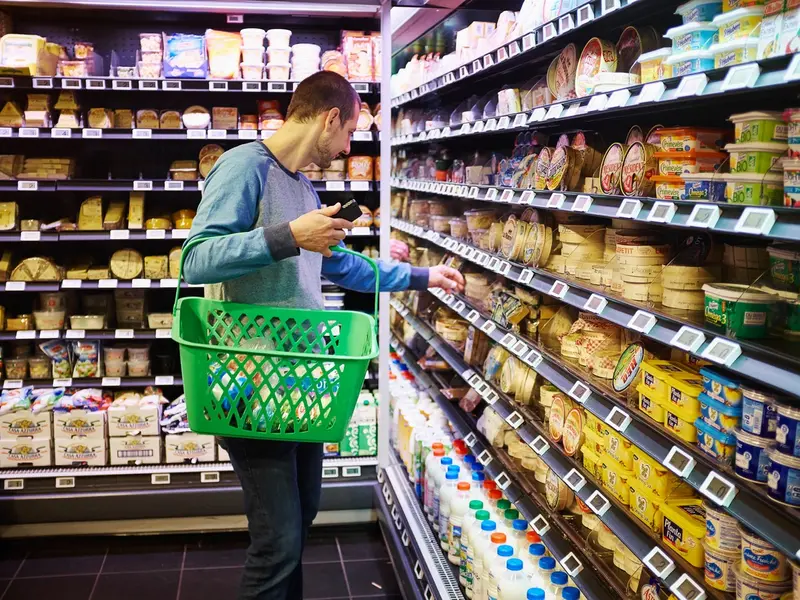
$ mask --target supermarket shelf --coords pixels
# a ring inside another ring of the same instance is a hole
[[[596,416],[616,429],[625,437],[663,465],[685,479],[692,487],[720,505],[735,518],[772,543],[788,556],[795,556],[800,550],[800,511],[771,501],[757,485],[735,477],[721,468],[693,446],[669,434],[646,417],[628,409],[624,400],[612,395],[585,376],[576,375],[573,369],[566,368],[563,360],[548,353],[536,344],[501,327],[481,314],[464,300],[436,293],[443,298],[443,302],[519,357],[526,364]],[[720,502],[703,490],[708,482],[728,487],[727,498]],[[453,357],[453,349],[433,336],[428,342],[447,360]],[[474,380],[476,386],[483,388],[485,383],[479,376],[468,373],[468,369],[461,359],[461,374],[467,373],[465,380]],[[674,452],[679,452],[686,462],[678,470],[666,460]],[[609,420],[612,412],[620,416],[623,425],[618,429]],[[412,318],[405,307],[395,301],[396,307],[406,319]]]
[[[800,352],[786,352],[744,340],[736,340],[719,334],[701,323],[688,320],[685,313],[679,316],[619,298],[601,288],[593,288],[585,282],[575,281],[544,270],[525,266],[495,257],[453,238],[433,232],[397,219],[392,220],[393,227],[420,238],[428,240],[463,257],[473,263],[498,273],[513,281],[539,292],[554,296],[563,302],[584,310],[599,298],[597,314],[616,325],[637,331],[661,343],[684,350],[688,347],[676,345],[675,340],[690,330],[694,344],[692,354],[726,367],[738,374],[770,386],[781,392],[800,398]]]
[[[511,42],[472,61],[419,86],[393,97],[392,108],[429,100],[438,101],[443,94],[460,94],[465,98],[476,91],[469,86],[474,86],[478,77],[497,79],[530,73],[531,64],[548,60],[570,42],[582,45],[592,37],[646,18],[654,18],[661,14],[670,16],[681,2],[672,0],[582,0],[575,3],[576,7],[558,19],[547,23]]]
[[[82,389],[91,388],[166,386],[183,386],[181,374],[171,375],[140,377],[114,377],[47,379],[28,379],[24,380],[4,379],[1,388],[6,389],[18,389],[25,386],[48,387],[66,387]]]
[[[123,280],[114,279],[92,280],[74,280],[66,279],[61,281],[47,282],[31,282],[17,281],[0,284],[0,291],[13,292],[30,292],[53,291],[72,289],[174,289],[178,286],[178,279],[165,279],[155,280],[145,279]],[[184,288],[196,287],[202,288],[202,284],[191,284],[181,281],[179,287]]]
[[[646,557],[655,549],[673,563],[658,572],[667,574],[661,578],[667,586],[673,586],[685,573],[695,582],[703,584],[703,570],[691,566],[650,532],[645,526],[611,495],[587,472],[579,461],[567,455],[560,446],[549,439],[546,426],[532,419],[528,413],[498,388],[484,380],[481,373],[464,362],[463,357],[440,337],[436,336],[430,340],[431,345],[446,362],[509,424],[523,442],[531,447],[560,479],[571,488],[574,492],[623,543],[638,557]],[[498,327],[489,337],[499,342],[508,332]],[[725,594],[709,588],[714,597],[726,598]],[[474,325],[479,327],[489,320],[482,317]],[[649,568],[655,574],[657,570]],[[474,307],[465,310],[473,311]],[[582,477],[585,483],[580,483]]]
[[[498,486],[537,532],[553,556],[570,576],[585,598],[592,600],[609,599],[613,597],[620,597],[620,593],[610,591],[594,570],[598,565],[589,565],[590,560],[574,543],[560,527],[555,514],[543,503],[539,506],[529,495],[517,481],[510,476],[498,453],[475,429],[474,424],[469,422],[457,407],[443,396],[436,385],[432,385],[427,391],[443,411],[459,436],[464,439],[479,462],[484,465],[486,474],[495,480]],[[396,339],[394,343],[401,357],[411,353]],[[416,329],[421,323],[414,317],[406,314],[405,319]],[[427,326],[423,326],[421,332],[426,331],[432,333]],[[432,340],[438,340],[434,333]],[[393,300],[395,307],[400,304]],[[551,523],[558,527],[551,527]]]
[[[537,190],[428,182],[394,178],[391,186],[401,189],[460,198],[467,201],[475,200],[510,206],[531,206],[536,208],[580,213],[589,216],[608,218],[624,218],[653,225],[665,225],[685,229],[789,241],[800,241],[800,213],[797,209],[780,207],[757,207],[727,203],[703,203],[695,201],[664,201],[649,197],[629,197],[577,192],[553,192]]]
[[[74,329],[46,330],[6,331],[0,331],[0,341],[21,340],[74,339],[111,340],[119,340],[134,339],[138,340],[171,339],[171,330],[166,328],[158,329],[119,329],[79,330]]]
[[[376,484],[375,499],[378,521],[384,540],[388,550],[395,574],[405,600],[425,600],[424,582],[416,576],[415,567],[419,573],[420,564],[414,555],[410,543],[410,535],[403,527],[403,523],[399,518],[395,521],[391,514],[391,495],[388,501],[384,496],[380,486]],[[379,476],[380,482],[385,481],[382,471]]]
[[[182,140],[193,141],[200,140],[245,142],[261,139],[268,139],[274,134],[275,130],[236,129],[232,130],[216,129],[151,129],[143,128],[133,129],[63,128],[54,128],[24,127],[20,128],[0,127],[0,139],[49,139],[88,140],[110,139],[115,140],[153,140],[157,141],[174,140]],[[371,131],[356,131],[351,136],[351,142],[374,142],[380,140],[380,133]]]
[[[0,181],[0,192],[18,192],[22,193],[68,191],[119,191],[178,192],[198,192],[203,190],[204,181],[147,180],[89,179],[72,179],[60,181],[8,180]],[[311,182],[316,192],[341,192],[374,191],[380,189],[380,182],[374,181],[315,181]]]
[[[21,242],[52,242],[121,241],[131,241],[184,240],[189,236],[190,229],[180,229],[166,230],[160,229],[138,230],[118,229],[120,230],[96,231],[69,231],[53,233],[41,231],[7,232],[0,233],[0,243]],[[378,231],[370,227],[357,227],[346,232],[349,237],[378,237]]]
[[[165,79],[161,78],[151,79],[138,79],[107,77],[41,77],[19,76],[0,76],[0,88],[34,89],[39,90],[61,89],[128,93],[132,91],[158,92],[162,91],[194,93],[201,92],[292,93],[300,82],[286,81],[266,81],[183,79]],[[378,83],[370,82],[353,82],[353,87],[359,94],[366,95],[379,93],[380,87]]]

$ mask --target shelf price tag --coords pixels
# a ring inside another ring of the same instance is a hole
[[[61,289],[78,289],[82,287],[82,281],[74,279],[64,279],[61,283]]]
[[[657,320],[655,316],[645,311],[639,310],[630,318],[627,327],[645,334],[648,334],[656,324]]]
[[[482,70],[483,66],[480,60],[478,59],[477,59],[472,62],[472,74],[474,74]]]
[[[3,382],[3,389],[18,389],[22,388],[23,384],[23,380],[14,380],[8,379]]]
[[[510,189],[505,189],[502,193],[500,198],[500,202],[510,203],[513,201],[514,197],[514,191]]]
[[[546,109],[542,107],[538,107],[532,112],[530,117],[527,124],[543,121],[547,113]]]
[[[557,36],[558,32],[556,26],[552,23],[548,23],[544,25],[542,31],[542,35],[543,41],[547,41]]]
[[[569,13],[559,18],[559,35],[562,35],[567,32],[573,29],[575,27],[573,16]]]
[[[494,480],[500,490],[504,491],[511,485],[511,481],[505,471],[501,472]]]
[[[664,460],[662,464],[675,474],[682,478],[687,478],[693,470],[696,464],[696,460],[678,446],[673,446]]]
[[[584,195],[578,195],[573,203],[572,210],[576,212],[587,212],[590,210],[593,200],[592,196]]]
[[[17,182],[17,191],[38,191],[38,181],[32,180],[22,180]]]
[[[592,96],[586,108],[586,112],[602,111],[606,109],[606,106],[608,102],[608,96],[604,94],[597,94]]]
[[[640,200],[628,198],[622,201],[616,213],[616,217],[619,218],[636,219],[638,216],[642,208],[642,204]]]
[[[548,293],[556,298],[563,299],[569,290],[569,286],[564,282],[556,279],[553,283]]]
[[[79,329],[67,329],[65,335],[66,339],[85,339],[85,330]]]
[[[728,339],[717,337],[705,348],[701,354],[702,357],[717,363],[730,367],[736,359],[738,359],[742,352],[740,345]]]
[[[643,562],[654,575],[662,580],[667,578],[675,568],[675,564],[673,560],[660,549],[657,545],[644,557]]]
[[[735,232],[740,233],[758,235],[768,235],[776,221],[776,215],[774,210],[770,208],[752,207],[747,207],[742,213],[735,226]]]
[[[800,54],[795,54],[792,59],[788,67],[784,73],[783,80],[785,82],[795,81],[800,79]],[[4,87],[1,84],[0,87]]]
[[[13,77],[0,77],[0,88],[13,88],[14,86],[14,81]]]
[[[734,66],[729,69],[723,82],[720,90],[723,92],[748,88],[752,88],[757,81],[761,73],[759,63],[753,62],[748,64]]]
[[[12,137],[13,133],[13,129],[10,127],[0,127],[0,138],[8,138]],[[57,130],[53,130],[51,131],[55,131]],[[51,135],[53,135],[52,132]],[[57,136],[52,136],[55,137]]]
[[[670,223],[676,212],[676,207],[674,203],[665,201],[658,201],[654,203],[649,212],[646,219],[649,222],[666,223]]]
[[[207,131],[204,129],[186,129],[186,139],[206,139],[207,135]]]
[[[537,455],[542,456],[549,450],[550,446],[548,442],[540,435],[530,442],[529,446]]]
[[[113,79],[112,82],[112,89],[117,90],[132,90],[132,81],[125,79]]]
[[[36,338],[36,330],[24,330],[22,331],[16,331],[16,339],[23,339],[27,340]]]
[[[714,228],[721,215],[721,210],[719,206],[706,204],[697,204],[693,209],[687,221],[688,227],[705,228]]]
[[[481,329],[485,334],[490,335],[496,330],[496,325],[491,321],[487,320],[481,327]]]
[[[479,314],[476,310],[471,310],[466,317],[466,318],[470,323],[474,324],[478,319],[480,315]]]
[[[496,199],[498,192],[497,188],[491,188],[487,189],[486,194],[484,199],[487,201],[493,201]]]
[[[619,0],[603,0],[602,5],[602,14],[605,15],[615,10],[619,9],[621,5]]]
[[[522,341],[517,341],[513,348],[513,351],[517,356],[522,357],[530,350],[526,344]]]
[[[510,350],[517,341],[513,334],[509,333],[506,333],[500,342],[504,346]]]
[[[553,193],[548,200],[546,207],[549,209],[561,209],[566,199],[565,195],[561,193]]]
[[[243,140],[253,140],[257,139],[258,135],[258,131],[254,129],[238,129],[238,139]]]
[[[151,229],[146,231],[146,239],[166,239],[166,231],[163,229]]]
[[[53,89],[53,78],[33,78],[32,82],[33,84],[33,88],[40,89]]]
[[[51,138],[71,138],[72,130],[68,128],[52,128],[51,131]]]
[[[529,284],[532,279],[534,274],[531,270],[527,269],[523,269],[518,278],[518,282],[524,285]]]
[[[549,531],[550,527],[548,522],[543,515],[540,514],[530,521],[530,526],[538,535],[543,536]]]
[[[624,433],[631,422],[631,416],[626,412],[618,407],[614,406],[608,416],[606,417],[605,422],[621,433]]]
[[[699,491],[719,505],[726,507],[730,505],[738,490],[734,484],[714,471],[711,471],[708,475],[699,489]]]
[[[506,47],[500,47],[497,51],[497,63],[502,62],[508,59],[508,52]]]
[[[498,122],[497,129],[507,129],[509,128],[511,123],[510,118],[511,117],[505,116],[500,117],[500,118]]]
[[[133,191],[153,191],[153,182],[145,180],[133,180]]]
[[[671,345],[691,353],[695,353],[705,341],[705,335],[699,330],[686,326],[682,326],[676,334],[672,338],[669,343]]]
[[[168,191],[184,191],[184,180],[166,180],[164,183],[164,189]]]
[[[522,51],[528,51],[536,46],[535,33],[529,33],[522,38]]]
[[[533,349],[523,360],[523,361],[530,365],[534,369],[542,362],[543,358],[541,354],[537,350]]]
[[[608,302],[606,298],[597,294],[591,294],[584,305],[584,309],[596,314],[600,314],[607,305]]]
[[[26,282],[22,281],[10,281],[5,284],[5,291],[25,291],[26,287]]]
[[[478,121],[473,124],[472,129],[472,134],[475,134],[480,133],[484,131],[484,122],[482,121]]]
[[[40,132],[39,128],[33,127],[23,127],[19,129],[18,134],[20,138],[38,138]]]
[[[564,481],[570,489],[577,493],[585,486],[586,480],[581,473],[576,470],[578,469],[572,468],[567,474],[564,478]]]
[[[115,329],[115,339],[134,339],[134,329]]]
[[[39,335],[40,339],[54,339],[60,337],[60,330],[40,330]]]
[[[489,452],[486,448],[482,453],[478,455],[477,459],[479,463],[485,467],[492,462],[493,458]]]
[[[121,385],[121,377],[103,377],[101,384],[104,387],[117,387]]]
[[[516,411],[511,412],[505,419],[509,426],[510,426],[515,430],[521,426],[525,419]]]
[[[528,205],[532,204],[535,198],[534,192],[530,190],[527,190],[523,192],[518,200],[518,204],[528,204]]]
[[[326,191],[345,191],[345,181],[326,181],[325,187]]]
[[[211,91],[228,91],[228,81],[208,81],[208,89]]]
[[[575,382],[567,394],[583,405],[587,399],[591,392],[590,388],[585,384],[581,381],[575,381]]]
[[[705,600],[707,595],[704,589],[692,579],[688,574],[684,573],[678,579],[669,589],[671,590],[678,600]]]
[[[182,88],[182,82],[179,80],[163,80],[162,83],[162,89],[166,91],[180,91]]]
[[[610,502],[598,489],[589,496],[585,504],[592,509],[594,513],[601,517],[606,513],[611,506]]]
[[[483,130],[483,131],[487,132],[491,131],[495,131],[497,128],[497,120],[493,118],[486,120]]]
[[[152,139],[152,129],[144,129],[136,128],[132,130],[132,139]]]
[[[207,139],[227,139],[227,131],[222,129],[209,129],[207,132]]]
[[[660,81],[646,83],[642,88],[637,99],[637,104],[656,102],[660,101],[667,88],[664,83]]]
[[[543,120],[559,119],[564,110],[563,104],[555,104],[550,106]]]
[[[494,65],[494,60],[491,54],[488,54],[483,57],[483,68],[488,68]]]
[[[515,41],[508,45],[508,53],[510,57],[512,57],[516,56],[521,53],[520,44],[516,41]]]
[[[676,98],[682,98],[701,95],[705,89],[708,83],[708,77],[704,72],[683,77],[676,91]]]
[[[631,94],[628,89],[621,89],[613,92],[609,98],[608,102],[606,104],[605,109],[621,108],[626,106],[630,98]]]
[[[102,138],[103,133],[102,129],[94,128],[84,128],[82,131],[82,137],[86,139],[93,139]]]
[[[474,447],[477,441],[477,439],[474,433],[470,432],[468,435],[463,438],[464,439],[464,443],[470,448]]]
[[[594,13],[591,2],[583,6],[578,9],[577,18],[577,26],[581,26],[590,21],[594,19]]]
[[[41,237],[41,231],[21,231],[20,234],[20,241],[40,241]]]

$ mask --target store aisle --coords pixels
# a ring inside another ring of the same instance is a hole
[[[50,539],[3,542],[0,549],[0,600],[18,600],[36,598],[71,600],[225,600],[235,598],[248,539],[243,533],[180,536]],[[400,599],[399,590],[386,549],[377,526],[353,528],[325,528],[313,530],[304,556],[305,598],[309,600]]]

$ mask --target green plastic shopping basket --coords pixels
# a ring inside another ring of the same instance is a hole
[[[375,316],[355,311],[331,311],[284,308],[220,301],[197,297],[179,298],[180,285],[176,291],[171,336],[179,345],[189,425],[193,432],[220,436],[303,442],[334,442],[343,438],[360,393],[369,363],[378,355],[377,326],[379,271],[374,261],[358,253],[336,246],[332,250],[360,256],[370,264],[376,275]],[[186,243],[181,254],[179,282],[182,278],[183,262],[188,251],[204,239],[194,239]]]

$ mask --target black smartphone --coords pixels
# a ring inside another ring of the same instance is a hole
[[[351,222],[354,222],[363,215],[355,199],[351,199],[341,207],[340,211],[334,215],[337,218],[341,218]]]

